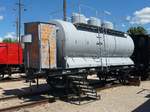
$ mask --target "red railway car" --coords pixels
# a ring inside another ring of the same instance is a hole
[[[19,68],[20,68],[21,65],[23,65],[23,50],[21,46],[21,44],[17,43],[0,43],[0,78],[3,78],[5,74],[8,74],[10,76],[12,73],[14,71]]]

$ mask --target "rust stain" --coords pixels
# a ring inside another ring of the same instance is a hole
[[[47,24],[42,24],[41,30],[42,44],[42,49],[43,47],[42,53],[44,54],[43,57],[44,55],[43,59],[44,57],[43,61],[44,65],[48,66],[51,65],[49,66],[56,64],[56,54],[55,56],[56,52],[56,41],[54,37],[52,36],[54,36],[53,33],[55,33],[54,26]]]

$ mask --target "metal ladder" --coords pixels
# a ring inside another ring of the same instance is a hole
[[[105,32],[107,34],[107,30],[104,27],[101,28],[103,29],[103,36],[102,37],[100,36],[100,28],[98,27],[98,35],[97,37],[99,41],[98,41],[97,45],[99,46],[99,49],[100,51],[99,51],[99,57],[101,59],[101,67],[102,69],[101,69],[102,71],[104,70],[103,68],[105,67],[103,67],[104,65],[103,65],[103,59],[102,59],[102,45],[103,45],[103,43],[101,42],[101,38],[103,38],[103,42],[104,42],[104,52],[106,52]],[[109,54],[107,56],[105,60],[106,63],[106,71],[108,71],[109,70],[109,66],[108,66],[108,60],[107,60],[107,57],[109,57]],[[105,31],[106,31],[106,32]]]
[[[100,35],[100,29],[98,25],[98,34],[97,39],[98,37],[98,43],[97,44],[99,48],[100,51],[97,52],[99,52],[99,56],[101,64],[101,69],[103,72],[103,66],[102,53],[102,44],[101,39],[102,37]]]

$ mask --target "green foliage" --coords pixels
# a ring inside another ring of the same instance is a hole
[[[139,27],[133,27],[129,28],[127,32],[128,32],[129,35],[146,35],[148,33],[146,29],[141,26],[137,26]]]
[[[12,43],[17,42],[17,39],[7,38],[6,38],[2,40],[4,41],[2,42]]]

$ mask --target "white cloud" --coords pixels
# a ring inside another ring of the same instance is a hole
[[[128,21],[132,20],[131,19],[131,16],[127,16],[126,19]]]
[[[0,41],[1,43],[3,39],[7,38],[16,39],[16,35],[15,32],[7,32],[9,33],[5,33],[7,34],[2,37],[0,37]]]
[[[121,25],[122,27],[126,27],[126,25],[122,23]]]
[[[6,38],[10,38],[15,39],[16,37],[16,36],[15,32],[9,32],[3,37]]]
[[[0,15],[0,21],[4,20],[4,16]]]
[[[105,11],[103,12],[107,15],[111,15],[111,12],[107,11]]]
[[[129,20],[131,24],[142,24],[140,25],[149,24],[150,22],[150,7],[146,7],[142,9],[134,12],[133,17],[129,18],[131,19]],[[126,17],[126,19],[127,19],[127,18]]]

